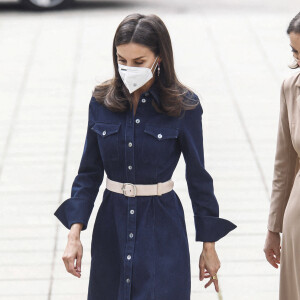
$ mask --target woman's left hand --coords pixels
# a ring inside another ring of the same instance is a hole
[[[216,275],[220,267],[220,262],[217,254],[215,248],[215,242],[204,242],[203,244],[203,248],[199,261],[199,270],[200,268],[199,277],[200,281],[201,281],[205,278],[209,278],[211,279],[205,284],[205,288],[207,288],[213,282],[215,286],[215,290],[219,293],[218,279],[212,279],[211,276]]]

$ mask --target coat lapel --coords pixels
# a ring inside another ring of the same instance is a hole
[[[299,77],[298,75],[297,80],[295,84],[297,87],[297,91],[296,100],[298,109],[300,110],[300,75]]]

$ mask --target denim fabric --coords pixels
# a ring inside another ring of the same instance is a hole
[[[197,95],[191,93],[192,98],[199,103],[195,109],[186,111],[179,117],[172,117],[157,112],[150,102],[154,101],[160,105],[159,87],[154,83],[149,90],[140,96],[135,117],[131,109],[124,112],[113,112],[97,102],[93,96],[89,104],[89,114],[86,138],[79,169],[72,186],[71,197],[63,202],[57,209],[54,214],[66,228],[70,229],[71,225],[78,222],[83,223],[82,231],[86,229],[105,171],[108,178],[116,181],[140,184],[151,184],[170,180],[182,152],[186,165],[185,177],[194,215],[195,233],[195,241],[217,241],[237,227],[231,221],[219,217],[219,206],[214,194],[213,179],[205,169],[204,160],[202,125],[203,110]],[[91,263],[88,294],[88,300],[190,300],[191,279],[189,250],[184,213],[180,199],[175,191],[176,187],[175,181],[174,189],[160,196],[143,196],[129,197],[105,189],[93,228],[91,247]]]

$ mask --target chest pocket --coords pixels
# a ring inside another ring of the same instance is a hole
[[[96,122],[92,127],[91,129],[97,133],[98,141],[99,146],[101,155],[103,160],[110,160],[115,161],[119,159],[119,134],[120,124],[107,123],[101,122]]]
[[[146,124],[144,130],[142,150],[142,155],[145,160],[156,164],[160,161],[164,161],[174,154],[175,149],[177,141],[179,131],[177,128],[165,127],[161,127],[150,124]]]

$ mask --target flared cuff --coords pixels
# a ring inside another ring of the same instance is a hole
[[[231,231],[233,230],[238,226],[228,220],[219,217],[211,216],[198,216],[194,215],[194,221],[196,232],[195,240],[197,241],[210,242],[214,242],[218,240],[226,235]]]
[[[83,224],[82,231],[86,229],[87,227],[90,216],[93,209],[94,203],[91,202],[86,199],[74,197],[66,200],[58,207],[54,213],[54,214],[61,222],[67,229],[70,229],[72,224],[75,223],[81,223]]]

